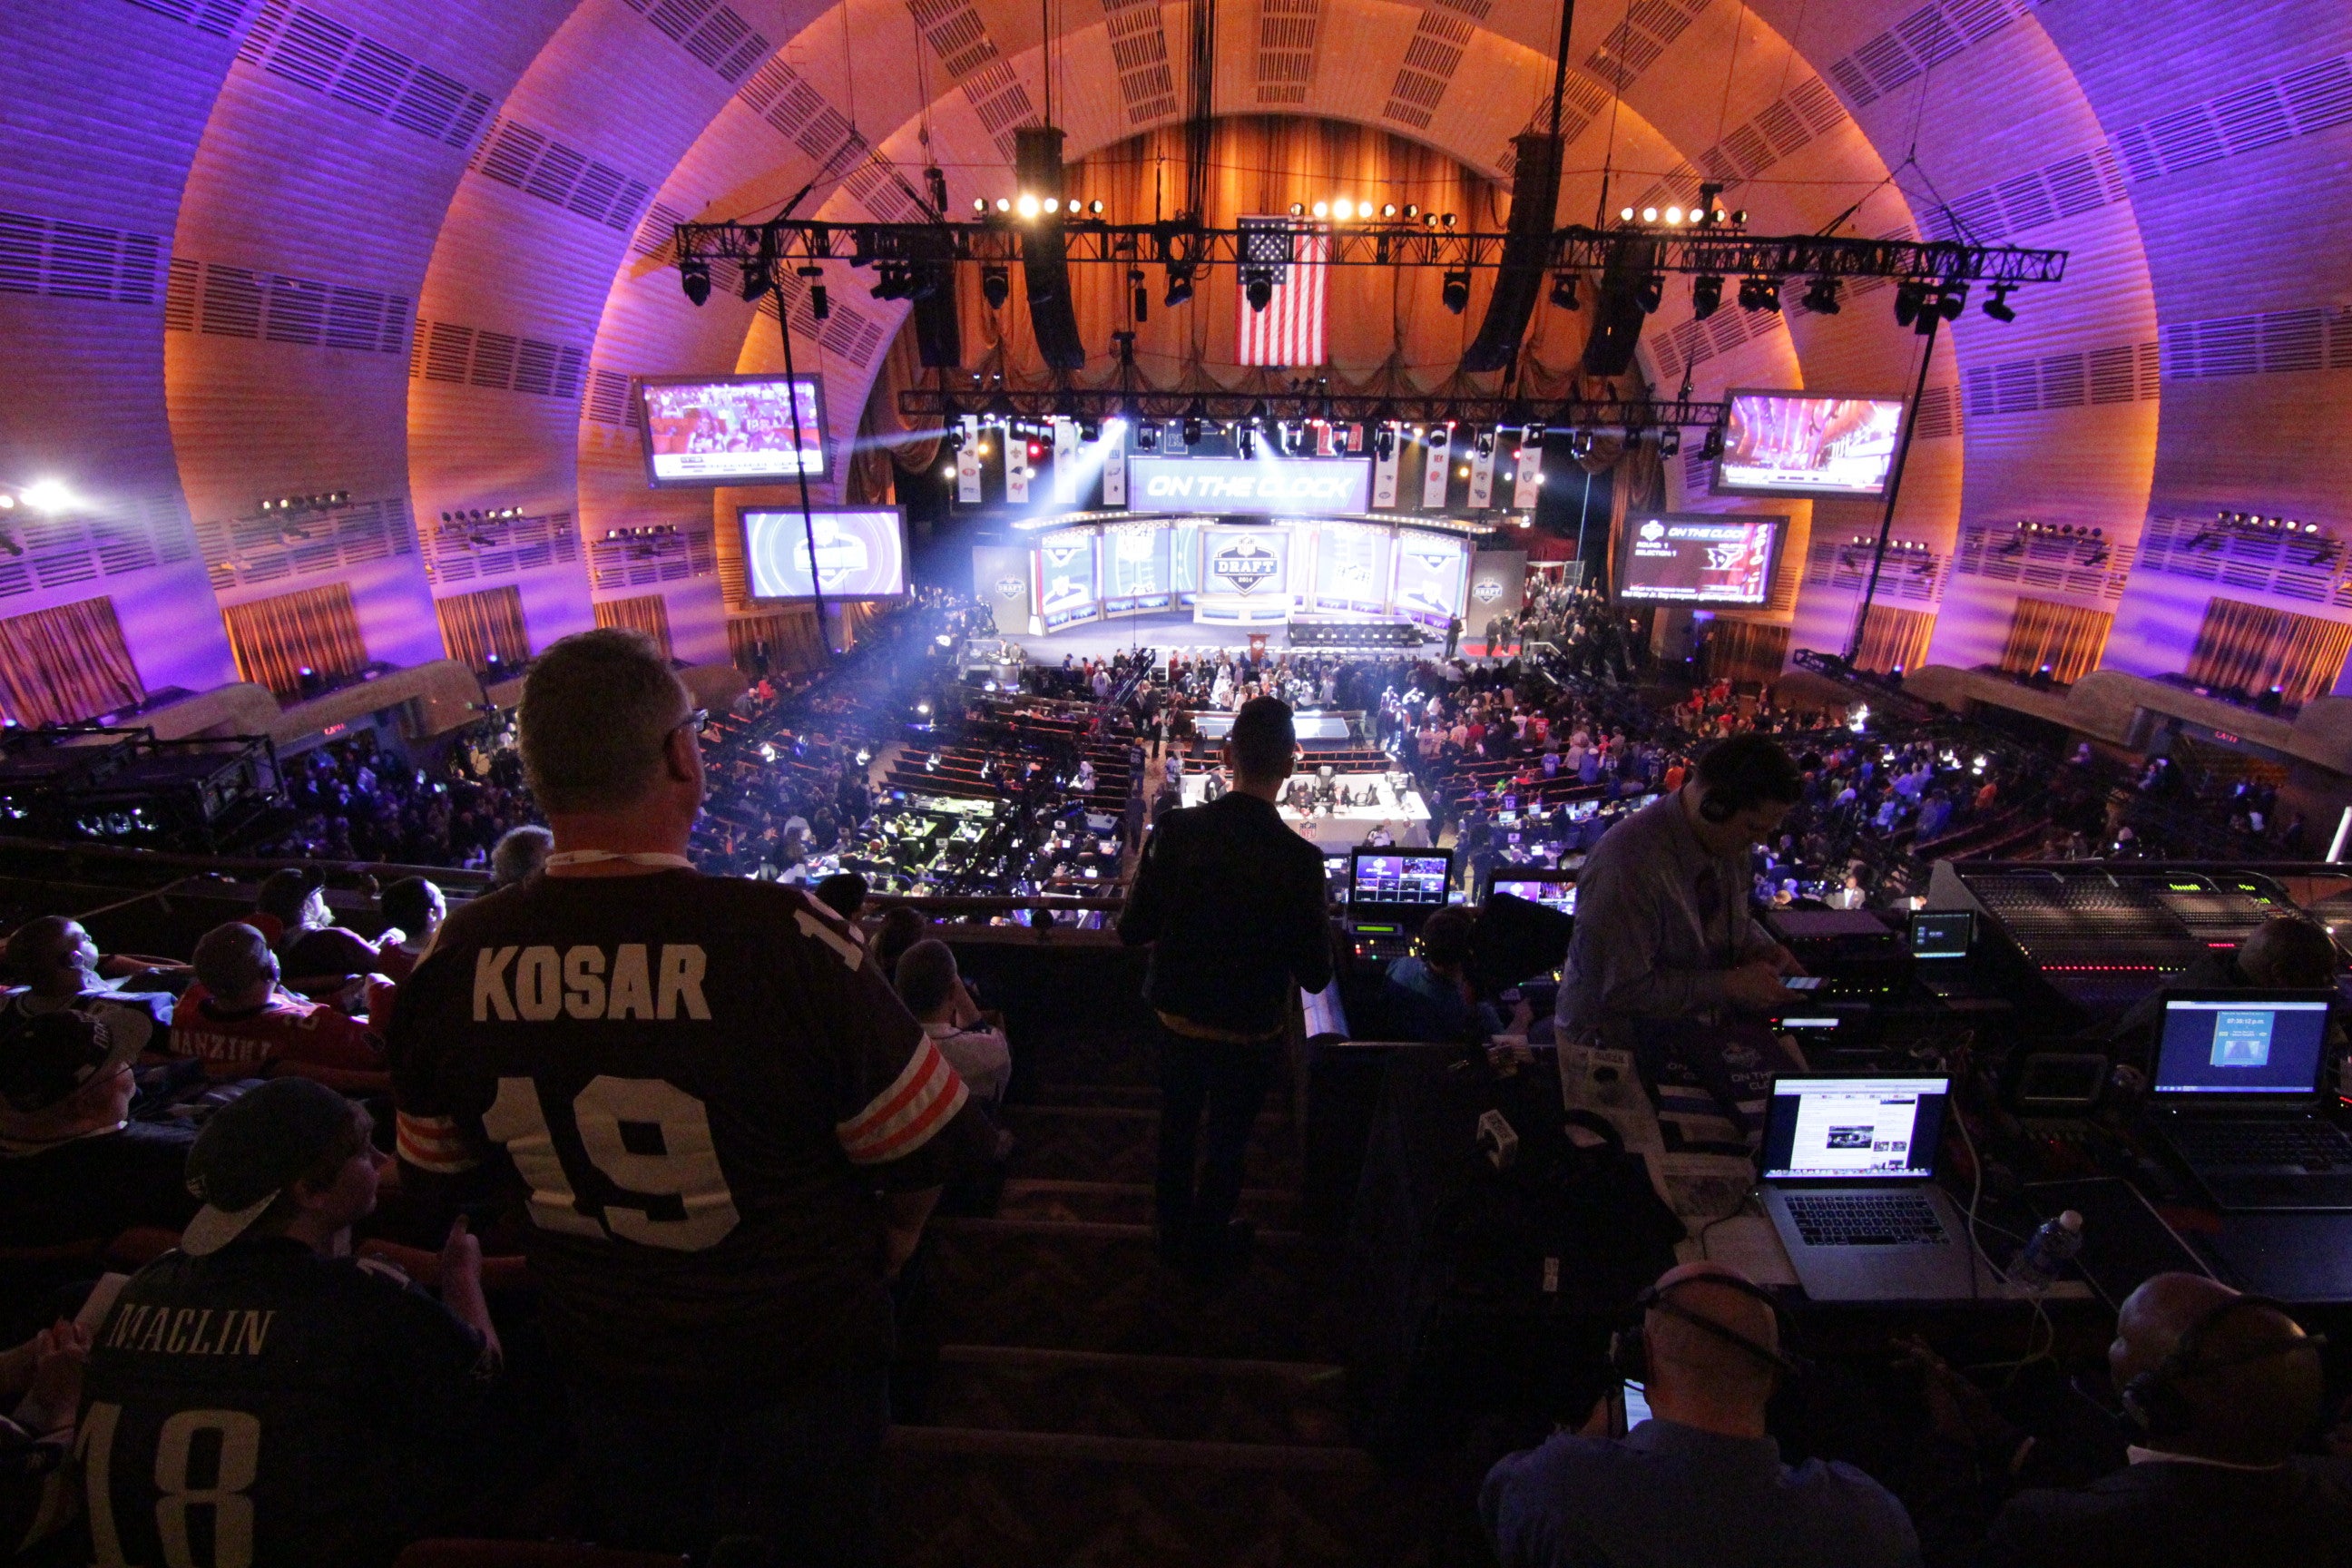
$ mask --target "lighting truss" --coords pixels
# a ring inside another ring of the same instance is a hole
[[[857,264],[1017,263],[1024,234],[1058,228],[1069,264],[1238,267],[1244,264],[1242,231],[1172,223],[1122,225],[1093,218],[991,219],[974,222],[897,224],[781,220],[761,225],[684,224],[675,229],[675,259],[681,267],[723,259],[801,263],[836,260]],[[1648,273],[1709,274],[1777,279],[1785,278],[1883,279],[1938,282],[1982,279],[2011,286],[2061,281],[2068,256],[2062,250],[1811,235],[1760,237],[1735,230],[1633,225],[1600,229],[1575,225],[1551,235],[1542,265],[1549,270],[1606,272],[1613,264]],[[1501,267],[1507,237],[1376,221],[1328,228],[1328,265],[1495,269]]]
[[[1051,389],[1025,392],[975,387],[964,390],[915,387],[898,394],[898,412],[911,417],[951,420],[966,416],[1009,419],[1061,417],[1167,421],[1193,419],[1211,424],[1272,424],[1297,420],[1349,424],[1453,425],[1475,428],[1635,431],[1688,426],[1721,427],[1727,416],[1727,403],[1687,399],[1485,398],[1411,395],[1349,395],[1323,392],[1206,394],[1118,389]]]

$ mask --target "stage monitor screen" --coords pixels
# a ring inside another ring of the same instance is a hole
[[[1772,496],[1878,498],[1885,495],[1905,410],[1902,397],[1853,397],[1808,393],[1736,390],[1729,395],[1729,415],[1714,478],[1715,493]]]
[[[1727,514],[1633,515],[1628,518],[1621,544],[1619,597],[1625,602],[1727,607],[1762,607],[1770,600],[1773,570],[1786,519]]]
[[[1135,456],[1129,458],[1129,505],[1142,511],[1202,510],[1223,514],[1309,515],[1363,512],[1369,502],[1370,466],[1367,459],[1288,459],[1262,456],[1253,458],[1213,458]]]
[[[827,602],[890,599],[908,595],[908,555],[903,511],[896,508],[814,510],[805,521],[799,508],[742,509],[740,513],[752,598],[776,600],[811,600],[819,587]],[[814,571],[811,565],[810,532],[814,535]]]
[[[1391,594],[1392,610],[1410,618],[1443,626],[1449,619],[1462,615],[1470,552],[1466,541],[1460,537],[1412,530],[1400,531]]]
[[[820,383],[815,375],[794,376],[789,389],[782,375],[648,379],[640,384],[639,408],[649,485],[656,489],[776,483],[804,472],[813,479],[825,475],[825,442]]]

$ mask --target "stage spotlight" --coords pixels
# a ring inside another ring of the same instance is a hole
[[[1077,422],[1078,435],[1082,443],[1092,444],[1099,441],[1101,435],[1101,427],[1099,422],[1091,418],[1082,418]]]
[[[975,197],[973,201],[973,209],[976,215],[985,216],[990,207],[986,197]]]
[[[1274,280],[1270,273],[1261,270],[1253,270],[1244,280],[1246,300],[1253,312],[1263,312],[1270,305]]]
[[[1402,209],[1402,216],[1408,222],[1415,219],[1421,215],[1416,204],[1406,204]]]
[[[1383,424],[1376,432],[1373,442],[1375,454],[1380,461],[1386,462],[1395,454],[1396,436],[1393,426]]]
[[[700,307],[708,300],[711,288],[711,279],[708,262],[699,258],[688,257],[679,263],[681,287],[686,296],[693,305]]]
[[[1841,286],[1837,279],[1827,276],[1819,276],[1814,279],[1803,297],[1802,304],[1809,312],[1832,316],[1841,312],[1842,307],[1839,297]]]
[[[1392,203],[1385,203],[1381,205],[1380,216],[1384,219],[1392,219],[1398,215],[1398,206]]]
[[[1294,202],[1289,205],[1289,216],[1296,217],[1304,216],[1306,210],[1305,204],[1300,202]]]
[[[1706,274],[1695,278],[1692,288],[1692,301],[1695,319],[1704,321],[1712,316],[1720,307],[1725,279],[1718,275]]]
[[[1475,451],[1482,458],[1492,456],[1495,448],[1495,433],[1489,430],[1481,430],[1475,438]]]
[[[1022,193],[1014,204],[1015,210],[1024,219],[1034,219],[1041,212],[1041,205],[1038,198],[1033,194]]]
[[[1105,211],[1104,203],[1099,199],[1094,199],[1088,205],[1087,211],[1090,216],[1099,216]]]
[[[1138,451],[1146,453],[1156,452],[1160,445],[1160,424],[1156,421],[1146,421],[1135,426],[1135,445]]]
[[[965,433],[960,422],[948,427],[944,438],[946,448],[950,454],[960,453],[965,445]]]
[[[1012,209],[1013,204],[1010,198],[1000,197],[995,200],[994,206],[996,212],[1000,214],[1009,213]]]
[[[1704,458],[1711,460],[1720,458],[1723,450],[1723,437],[1720,427],[1711,427],[1703,440],[1700,456]]]
[[[1522,446],[1538,446],[1544,438],[1546,428],[1542,424],[1528,424],[1521,432],[1520,438]]]
[[[1646,276],[1635,289],[1634,301],[1644,315],[1655,313],[1662,304],[1664,281],[1663,274],[1654,272]]]
[[[1578,279],[1575,274],[1562,271],[1555,276],[1549,297],[1550,302],[1554,307],[1571,311],[1580,309]]]
[[[984,300],[992,310],[1002,310],[1009,300],[1010,285],[1008,269],[1003,263],[989,263],[983,265],[982,271],[982,287]]]
[[[1426,446],[1432,452],[1444,452],[1448,446],[1450,439],[1450,430],[1445,426],[1440,426],[1429,429],[1426,437]]]
[[[1332,216],[1339,221],[1346,221],[1351,219],[1355,215],[1356,210],[1353,202],[1349,198],[1336,198],[1332,205]]]
[[[1457,315],[1464,313],[1468,302],[1470,290],[1470,273],[1465,269],[1452,269],[1444,274],[1441,295],[1441,300],[1446,310]]]
[[[1780,310],[1779,287],[1777,279],[1760,276],[1751,276],[1743,279],[1738,291],[1738,302],[1742,309],[1752,311],[1776,311]]]
[[[1660,216],[1659,210],[1654,206],[1648,206],[1642,209],[1640,216],[1643,223],[1647,224],[1654,224],[1657,222]]]
[[[1898,326],[1912,326],[1927,303],[1927,286],[1917,281],[1907,280],[1898,284],[1894,303],[1894,314]]]
[[[772,264],[763,259],[748,260],[742,265],[740,293],[742,300],[748,303],[757,301],[772,288]]]
[[[1059,212],[1061,205],[1058,197],[1048,196],[1043,199],[1043,210],[1047,215],[1055,215]]]
[[[1163,305],[1171,309],[1189,303],[1194,295],[1191,263],[1171,263],[1168,266],[1166,285],[1163,294]]]
[[[1633,221],[1635,216],[1635,209],[1630,206],[1621,208],[1620,216],[1621,221],[1630,223]]]
[[[1661,429],[1658,434],[1657,449],[1661,458],[1672,458],[1679,453],[1681,438],[1678,427],[1669,426]]]
[[[1241,458],[1246,459],[1255,458],[1256,439],[1255,429],[1250,426],[1243,426],[1237,435],[1237,449]]]
[[[1981,308],[1986,316],[2004,323],[2014,322],[2017,312],[2008,301],[2015,285],[2006,283],[1999,283],[1992,286]]]
[[[1966,282],[1949,281],[1945,284],[1937,307],[1944,321],[1955,321],[1964,311],[1968,290]]]
[[[1442,226],[1447,229],[1451,229],[1455,226],[1456,216],[1453,213],[1449,212],[1443,215],[1440,220]]]
[[[1311,211],[1313,216],[1318,219],[1328,216],[1330,212],[1330,205],[1328,202],[1324,200],[1318,200],[1312,205]]]
[[[1203,431],[1202,421],[1197,417],[1186,417],[1181,424],[1182,440],[1187,447],[1197,447],[1202,438]]]

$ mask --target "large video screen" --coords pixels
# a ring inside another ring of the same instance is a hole
[[[1716,514],[1629,515],[1619,552],[1619,598],[1629,602],[1674,604],[1697,606],[1762,607],[1770,598],[1773,566],[1786,519]]]
[[[813,598],[819,585],[826,601],[876,600],[903,596],[908,593],[908,559],[903,510],[894,508],[814,510],[806,521],[798,508],[740,510],[752,597],[760,599],[797,600]],[[814,538],[814,571],[809,539]]]
[[[1850,397],[1810,393],[1734,390],[1729,395],[1729,416],[1713,484],[1716,493],[1877,498],[1885,494],[1905,409],[1902,397]]]
[[[1441,625],[1463,613],[1465,577],[1469,560],[1468,543],[1463,538],[1407,529],[1399,533],[1392,592],[1393,609],[1412,619]]]
[[[1038,574],[1034,597],[1038,616],[1048,632],[1098,618],[1102,611],[1095,584],[1098,538],[1091,530],[1068,530],[1047,534],[1040,538],[1037,553]]]
[[[1167,607],[1172,601],[1174,588],[1171,572],[1171,531],[1164,525],[1115,526],[1106,531],[1102,551],[1102,588],[1106,609],[1115,613]]]
[[[656,489],[757,484],[790,479],[804,471],[812,479],[825,473],[822,390],[815,375],[794,376],[789,389],[783,376],[649,378],[640,386],[640,413],[649,484]]]

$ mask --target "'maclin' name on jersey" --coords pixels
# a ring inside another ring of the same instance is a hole
[[[621,943],[610,951],[593,945],[573,945],[561,951],[551,945],[483,947],[476,952],[471,1013],[474,1021],[626,1020],[711,1019],[702,985],[707,968],[706,950],[696,944],[661,944],[656,959],[649,943]]]
[[[101,1344],[106,1348],[144,1353],[261,1356],[276,1310],[261,1310],[177,1308],[126,1303],[109,1325]]]

